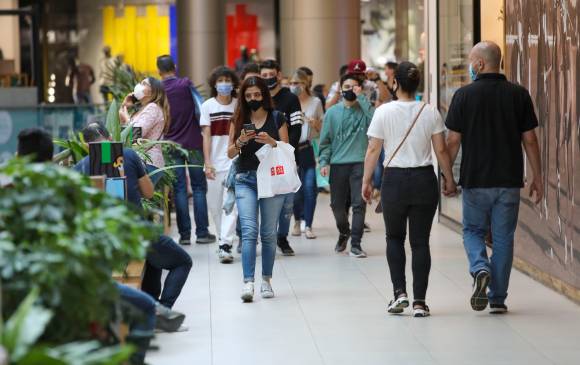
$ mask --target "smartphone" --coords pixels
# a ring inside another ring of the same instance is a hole
[[[138,100],[132,93],[130,96],[130,100],[131,100],[133,104],[135,104],[139,101]]]
[[[250,124],[245,124],[243,125],[243,129],[244,129],[246,133],[253,132],[255,133],[256,129],[254,124],[248,123]]]

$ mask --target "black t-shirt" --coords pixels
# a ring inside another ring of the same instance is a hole
[[[289,135],[289,143],[295,148],[297,147],[300,139],[302,128],[303,119],[300,102],[299,98],[287,88],[283,87],[278,92],[273,98],[275,109],[283,113],[289,123],[288,131]]]
[[[135,151],[129,148],[123,148],[123,167],[126,178],[127,190],[127,200],[139,208],[142,208],[141,199],[141,194],[138,181],[141,178],[146,175],[145,167],[142,161]],[[89,157],[87,156],[74,166],[74,170],[84,175],[89,175],[90,167]]]
[[[239,159],[239,171],[256,171],[259,164],[259,160],[255,154],[265,144],[259,143],[253,139],[248,142],[248,144],[242,147]],[[256,134],[262,132],[266,132],[276,140],[280,141],[278,129],[286,122],[284,115],[281,113],[269,112],[264,124],[260,129],[256,128]],[[275,115],[279,119],[275,121]]]
[[[523,187],[523,167],[522,134],[537,127],[538,123],[531,98],[527,90],[521,86],[507,81],[503,74],[481,74],[476,81],[459,89],[454,95],[447,115],[446,124],[447,128],[461,134],[462,155],[460,180],[459,184],[465,188],[492,188],[496,187],[511,188]]]

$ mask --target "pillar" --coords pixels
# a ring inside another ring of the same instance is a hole
[[[337,80],[340,66],[356,58],[360,58],[360,41],[361,35],[360,12],[360,0],[280,0],[280,31],[281,63],[284,74],[291,74],[297,67],[308,66],[314,71],[314,84],[321,83],[330,84]]]
[[[225,15],[224,4],[222,0],[177,0],[178,42],[178,58],[177,65],[180,75],[189,77],[196,85],[205,84],[209,74],[214,67],[224,64],[225,47],[224,34],[225,27],[224,23]]]

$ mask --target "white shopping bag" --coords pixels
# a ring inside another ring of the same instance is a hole
[[[278,195],[297,192],[301,188],[301,183],[298,174],[293,147],[286,143],[278,141],[276,149],[269,145],[264,145],[255,153],[260,162],[257,171],[257,176],[258,198],[266,198]]]

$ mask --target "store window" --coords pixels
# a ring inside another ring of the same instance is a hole
[[[361,19],[362,23],[361,46],[362,57],[369,66],[381,68],[389,61],[411,61],[423,69],[425,57],[425,44],[426,38],[424,22],[424,0],[363,0],[361,4]],[[421,84],[420,93],[424,90]]]
[[[438,70],[439,95],[438,106],[444,120],[453,96],[456,90],[470,82],[468,71],[468,56],[471,49],[479,37],[478,27],[479,7],[477,0],[440,0],[438,4]],[[462,212],[461,195],[454,197],[448,197],[442,196],[440,210],[441,215],[458,223],[462,222]],[[461,150],[453,167],[454,176],[458,179],[460,170]]]

